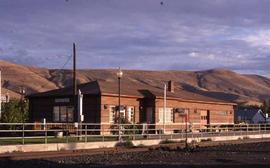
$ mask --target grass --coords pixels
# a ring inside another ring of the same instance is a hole
[[[87,137],[82,136],[81,138],[77,137],[73,137],[71,136],[65,137],[65,136],[61,138],[51,137],[47,137],[47,139],[44,137],[40,137],[22,138],[12,138],[0,139],[0,145],[19,145],[24,143],[25,144],[43,144],[47,142],[48,143],[67,143],[84,142],[95,142],[110,141],[114,141],[118,139],[118,137],[108,136],[104,137],[100,136],[89,137],[89,135],[86,140],[85,138]]]

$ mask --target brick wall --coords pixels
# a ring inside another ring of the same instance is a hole
[[[188,114],[188,121],[192,123],[196,123],[200,124],[201,122],[201,111],[205,111],[209,110],[209,118],[210,124],[223,123],[233,123],[234,119],[234,109],[232,105],[222,104],[207,103],[199,102],[200,103],[194,102],[186,102],[178,100],[169,100],[168,98],[167,103],[167,108],[184,108],[189,110]],[[159,117],[159,116],[158,112],[159,108],[163,108],[163,99],[156,99],[156,106],[155,110],[156,112],[155,116],[156,120],[155,120],[157,124]],[[185,121],[184,115],[179,115],[181,114],[174,113],[174,120],[176,123],[180,123]]]
[[[100,107],[101,111],[101,123],[109,123],[109,110],[110,110],[109,106],[112,105],[118,106],[118,97],[116,96],[101,96],[101,103]],[[134,123],[136,123],[140,122],[140,107],[141,99],[139,98],[135,98],[121,97],[121,105],[122,105],[126,107],[130,106],[134,107],[134,114],[135,116]]]

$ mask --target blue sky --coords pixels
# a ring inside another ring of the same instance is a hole
[[[61,68],[72,52],[72,42],[77,43],[78,68],[115,68],[120,66],[126,69],[173,70],[199,70],[217,68],[226,68],[243,73],[252,73],[270,76],[270,28],[269,0],[163,0],[163,5],[157,0],[11,0],[0,0],[0,59],[22,64],[54,68]],[[70,61],[65,68],[72,68]]]

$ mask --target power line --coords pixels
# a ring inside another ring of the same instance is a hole
[[[55,72],[56,74],[61,72],[62,70],[63,72],[63,69],[68,63],[71,59],[72,58],[72,54],[71,54],[66,61],[61,67],[60,69],[59,69]],[[41,86],[41,88],[46,87],[49,83],[48,81],[47,83]]]
[[[72,57],[72,55],[70,55],[64,63],[60,68],[61,69],[54,69],[57,70],[53,73],[57,73],[55,74],[59,73],[64,70],[64,67],[68,64]],[[37,73],[33,72],[35,71],[31,71],[31,69],[28,69],[32,72],[29,72],[23,73],[23,75],[32,76],[38,77],[37,76],[43,79],[47,79],[45,78],[39,75],[41,74]],[[18,75],[18,73],[2,73],[2,76],[7,75]],[[40,88],[46,87],[49,83],[48,79],[47,81],[48,82],[43,85],[39,87],[42,87]]]

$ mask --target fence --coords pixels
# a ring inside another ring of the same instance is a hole
[[[264,134],[270,134],[270,124],[241,124],[219,125],[199,125],[171,124],[162,125],[156,124],[113,124],[77,123],[5,123],[0,123],[0,145],[25,144],[58,143],[84,142],[117,141],[126,140],[159,139],[163,140],[168,139],[180,139],[202,137],[226,136]]]

